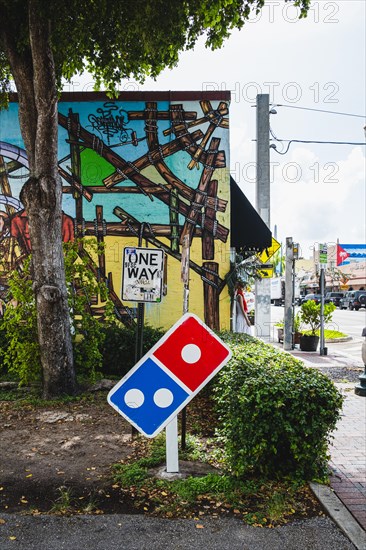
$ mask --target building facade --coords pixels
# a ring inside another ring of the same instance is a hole
[[[117,314],[123,323],[133,319],[136,301],[122,301],[123,253],[126,248],[144,247],[163,249],[165,258],[163,296],[159,303],[146,303],[145,321],[153,326],[168,328],[181,316],[183,310],[182,255],[189,247],[189,310],[195,313],[214,329],[230,329],[230,302],[225,277],[230,269],[230,255],[229,92],[124,92],[114,101],[99,93],[75,93],[63,94],[59,103],[58,167],[63,187],[63,241],[89,237],[105,245],[105,252],[99,257],[90,257],[90,266],[95,275],[106,282]],[[13,269],[19,268],[22,258],[31,252],[27,215],[19,198],[20,191],[29,174],[27,157],[18,124],[18,104],[14,99],[7,110],[0,113],[0,251],[1,266],[0,281],[3,297],[6,298],[7,278]],[[104,305],[99,303],[93,306],[97,312]]]

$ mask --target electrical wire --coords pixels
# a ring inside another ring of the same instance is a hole
[[[274,149],[278,154],[285,155],[288,151],[292,143],[318,144],[342,145],[366,145],[366,142],[351,142],[329,141],[307,140],[296,140],[298,139],[286,140],[277,138],[270,125],[270,133],[274,140],[283,143],[287,143],[287,149],[283,152],[278,151],[276,145],[272,143],[270,147]]]
[[[349,113],[340,112],[327,110],[304,107],[274,103],[269,105],[276,107],[276,106],[280,107],[291,108],[310,111],[320,112],[345,116],[355,117],[362,118],[366,119],[366,115],[362,115]]]

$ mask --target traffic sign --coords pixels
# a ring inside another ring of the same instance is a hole
[[[136,429],[149,438],[155,437],[189,402],[228,361],[231,357],[231,350],[196,316],[188,312],[163,336],[147,354],[121,379],[108,394],[108,402],[114,409],[131,423]]]
[[[326,243],[322,244],[319,244],[319,259],[320,267],[323,268],[327,266],[327,258],[328,254],[327,245]]]
[[[268,268],[268,267],[263,266],[259,266],[258,269],[258,273],[261,278],[273,278],[274,274],[274,270],[273,267]]]
[[[267,248],[262,252],[257,254],[257,256],[262,263],[267,263],[270,258],[280,249],[281,245],[276,239],[272,237],[272,241],[271,246]]]
[[[122,299],[123,300],[141,302],[161,302],[164,268],[164,253],[163,249],[135,247],[127,247],[124,249],[123,260]]]

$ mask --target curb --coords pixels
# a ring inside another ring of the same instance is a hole
[[[333,490],[327,486],[314,482],[310,482],[309,485],[312,491],[331,518],[355,546],[357,550],[366,550],[366,533],[357,521],[347,509],[341,501],[336,495]]]
[[[345,337],[325,339],[326,344],[327,343],[338,343],[347,342],[353,340],[353,338],[352,336],[349,336]]]

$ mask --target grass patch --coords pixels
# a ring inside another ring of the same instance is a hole
[[[58,496],[55,500],[50,511],[50,513],[58,515],[88,514],[96,514],[101,512],[98,508],[96,499],[90,494],[88,498],[82,497],[75,497],[70,487],[64,486],[60,486],[57,490]]]
[[[324,329],[324,335],[325,339],[331,339],[344,338],[348,336],[348,335],[339,331],[334,330]],[[309,334],[312,332],[309,330],[306,330],[302,331],[302,334]],[[321,329],[317,330],[315,334],[320,337],[320,330]]]
[[[268,527],[283,524],[294,518],[301,518],[321,514],[318,502],[312,495],[307,486],[288,481],[271,481],[255,478],[239,479],[218,470],[200,477],[191,477],[172,481],[159,479],[153,476],[149,468],[165,464],[165,438],[160,436],[155,440],[147,442],[138,438],[135,442],[134,453],[125,462],[113,465],[113,487],[120,490],[122,498],[131,502],[137,511],[160,517],[201,518],[205,516],[234,516],[240,518],[247,524],[263,527]],[[197,442],[194,438],[189,440],[186,451],[183,456],[185,460],[191,460],[196,456],[204,456],[207,461],[214,460],[210,447],[202,448],[202,442],[197,446]]]

